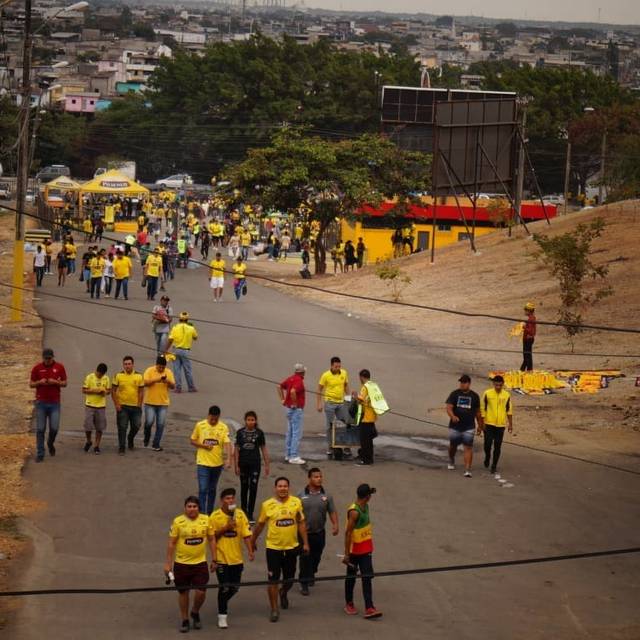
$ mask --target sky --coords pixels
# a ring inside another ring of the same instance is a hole
[[[376,11],[416,13],[421,12],[439,15],[470,15],[500,18],[602,23],[625,24],[640,25],[640,0],[563,0],[434,0],[426,2],[420,0],[363,0],[305,0],[305,4],[310,7],[362,11]],[[295,4],[295,0],[288,0],[287,5]]]

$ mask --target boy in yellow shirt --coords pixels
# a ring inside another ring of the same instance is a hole
[[[106,430],[106,397],[110,394],[111,388],[110,380],[106,373],[108,368],[106,364],[100,363],[97,367],[95,372],[88,374],[85,378],[81,392],[85,395],[85,410],[84,429],[86,437],[86,442],[84,446],[84,451],[88,452],[92,445],[92,430],[96,432],[94,451],[95,454],[100,454],[100,445],[103,431]]]

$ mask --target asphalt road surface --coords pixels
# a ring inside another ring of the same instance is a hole
[[[313,388],[332,355],[340,355],[355,385],[358,369],[369,367],[394,410],[423,418],[429,408],[440,407],[461,373],[439,359],[351,316],[307,304],[250,282],[248,295],[237,304],[228,285],[223,303],[213,305],[203,269],[182,271],[168,289],[174,311],[188,310],[194,317],[271,329],[336,336],[344,340],[308,337],[195,322],[200,335],[192,356],[215,366],[194,365],[198,393],[173,395],[162,454],[140,447],[122,457],[116,455],[114,408],[108,407],[109,425],[100,456],[83,453],[81,382],[103,360],[115,374],[125,353],[135,356],[139,371],[152,364],[153,352],[111,337],[118,337],[151,347],[150,313],[132,313],[126,309],[151,310],[138,281],[132,283],[130,301],[100,300],[107,306],[85,303],[84,285],[72,278],[62,291],[49,276],[37,307],[43,315],[90,329],[92,334],[48,321],[44,340],[69,371],[69,386],[63,393],[63,416],[57,456],[26,467],[32,495],[47,505],[22,524],[34,543],[34,556],[14,587],[24,589],[164,586],[162,570],[169,523],[181,510],[184,496],[197,492],[194,452],[187,441],[195,420],[203,418],[209,405],[220,404],[224,418],[239,422],[247,409],[256,409],[273,458],[271,477],[261,479],[259,500],[269,496],[275,476],[288,475],[296,492],[304,487],[308,465],[318,463],[324,469],[326,487],[339,505],[342,528],[345,509],[361,481],[379,488],[371,503],[375,545],[374,566],[380,571],[478,563],[639,545],[640,477],[504,445],[501,470],[506,483],[499,483],[482,469],[478,452],[472,480],[445,468],[446,430],[389,415],[380,419],[376,465],[366,468],[324,460],[323,419],[315,410],[313,397],[308,400],[302,455],[310,462],[303,468],[283,463],[284,418],[273,384],[215,367],[221,367],[276,381],[289,375],[296,361],[308,365],[307,388]],[[514,639],[640,638],[640,556],[630,555],[540,565],[379,578],[374,581],[374,600],[385,616],[375,622],[343,614],[343,584],[339,581],[319,582],[308,598],[292,590],[291,607],[276,625],[269,623],[265,587],[244,587],[231,603],[228,634],[256,637],[353,638]],[[159,639],[176,637],[179,619],[174,592],[148,594],[39,596],[25,599],[6,635],[14,639]],[[329,539],[319,575],[342,575],[342,535]],[[215,591],[210,591],[202,613],[204,634],[216,633]],[[245,580],[267,578],[262,544],[253,563],[245,563]],[[225,471],[218,488],[239,485],[234,475]],[[46,292],[72,296],[72,301],[50,298]],[[362,611],[360,588],[357,584],[356,605]],[[444,412],[429,417],[445,423]]]

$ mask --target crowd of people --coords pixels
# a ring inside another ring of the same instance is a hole
[[[286,476],[275,478],[273,497],[257,505],[260,478],[271,474],[272,455],[255,409],[244,412],[243,426],[234,433],[223,420],[220,406],[211,405],[205,418],[195,423],[188,442],[195,450],[195,475],[198,491],[185,499],[183,512],[171,523],[164,568],[167,577],[179,590],[180,632],[199,629],[210,569],[218,577],[218,627],[228,628],[229,602],[239,590],[245,560],[254,561],[258,539],[266,529],[265,547],[270,621],[276,622],[289,605],[289,593],[298,575],[301,596],[311,594],[325,545],[327,519],[335,536],[340,532],[339,517],[332,495],[324,488],[322,471],[317,467],[309,468],[307,485],[294,496]],[[197,393],[190,354],[200,335],[187,310],[175,315],[168,295],[163,294],[151,310],[155,363],[137,372],[133,356],[124,356],[121,369],[111,377],[107,363],[102,362],[84,376],[81,390],[84,401],[84,452],[101,455],[103,434],[108,430],[107,405],[110,398],[116,412],[117,452],[121,457],[136,450],[141,429],[143,447],[160,453],[172,393]],[[198,246],[205,260],[210,246],[216,250],[206,275],[216,303],[222,300],[226,269],[222,251],[225,246],[233,258],[234,295],[238,301],[247,292],[245,263],[252,238],[250,224],[237,218],[232,229],[215,216],[205,220],[186,209],[174,240],[167,218],[157,223],[146,216],[138,221],[138,234],[105,250],[93,228],[81,260],[77,270],[91,298],[115,296],[127,299],[133,259],[140,258],[147,299],[152,302],[179,268],[186,268],[192,251]],[[324,415],[326,454],[329,459],[352,459],[351,447],[358,447],[354,463],[364,467],[375,463],[374,441],[378,435],[378,419],[390,410],[383,393],[367,368],[360,369],[355,389],[339,356],[333,356],[314,389],[316,411]],[[449,419],[448,469],[455,470],[458,447],[463,446],[464,477],[472,478],[474,436],[484,437],[484,467],[497,478],[504,434],[513,430],[513,401],[499,374],[481,396],[471,389],[471,378],[465,374],[443,404]],[[381,617],[372,596],[373,548],[369,502],[377,490],[364,482],[356,488],[354,501],[347,508],[344,535],[344,612],[349,615],[359,614],[353,599],[356,577],[360,572],[365,618]],[[35,389],[36,463],[56,454],[56,438],[60,425],[61,390],[67,386],[67,372],[48,347],[31,371],[30,386]],[[292,373],[275,386],[286,424],[283,461],[292,465],[307,464],[301,455],[307,393],[305,364],[295,363]],[[66,234],[57,257],[59,285],[64,287],[66,274],[75,274],[77,250],[71,233]],[[528,304],[524,338],[525,368],[531,367],[535,320],[533,305]],[[34,256],[38,287],[52,266],[46,242]],[[365,249],[361,239],[357,247],[344,248],[345,265],[360,267]],[[239,506],[235,486],[226,486],[218,495],[218,485],[226,468],[239,478]],[[355,439],[337,437],[339,432],[357,434]],[[166,237],[157,239],[164,225]],[[153,247],[148,237],[158,240]]]

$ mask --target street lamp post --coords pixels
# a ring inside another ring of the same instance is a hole
[[[32,0],[25,0],[24,37],[22,55],[23,65],[21,91],[21,100],[18,124],[17,164],[16,183],[16,202],[12,299],[11,307],[11,320],[17,322],[22,320],[23,291],[24,283],[24,219],[23,214],[30,167],[30,109],[32,52],[33,42],[32,19]],[[75,3],[56,12],[49,20],[64,12],[85,9],[89,3],[84,1]],[[39,29],[45,26],[43,22]]]

